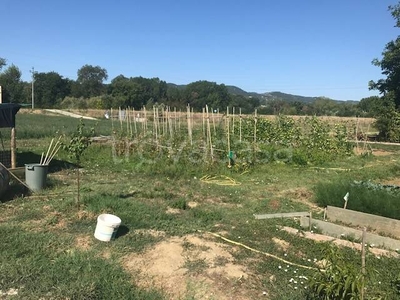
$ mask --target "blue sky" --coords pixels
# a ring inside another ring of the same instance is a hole
[[[0,43],[0,55],[21,69],[24,80],[30,80],[29,70],[33,67],[40,72],[55,71],[65,77],[76,79],[77,70],[85,64],[99,65],[108,70],[109,80],[120,74],[127,76],[157,77],[168,82],[184,84],[199,80],[206,80],[237,86],[247,91],[259,92],[278,91],[307,96],[323,96],[343,100],[357,100],[377,93],[368,91],[368,80],[381,78],[380,69],[370,64],[373,58],[379,58],[386,43],[396,38],[399,33],[387,8],[398,0],[263,0],[232,1],[220,0],[133,1],[73,0],[66,1],[50,0],[0,0],[2,27]]]

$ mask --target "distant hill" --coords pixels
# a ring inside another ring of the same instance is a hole
[[[292,102],[311,103],[319,98],[323,98],[339,102],[344,102],[341,100],[336,100],[321,96],[322,97],[311,97],[289,94],[277,91],[271,92],[262,93],[248,92],[236,86],[226,85],[227,89],[230,94],[243,96],[246,97],[255,97],[259,98],[264,101],[277,100],[281,100],[287,102]],[[173,87],[180,89],[184,89],[187,85],[179,85],[172,83],[168,83],[168,86]],[[357,103],[357,101],[349,101],[347,102]]]

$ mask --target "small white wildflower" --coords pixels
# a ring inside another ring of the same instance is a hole
[[[281,269],[282,268],[279,264],[278,268]]]
[[[294,289],[298,289],[297,285],[295,288],[294,286]]]
[[[283,271],[287,272],[289,270],[286,269]]]
[[[294,273],[295,274],[298,272],[295,270]]]
[[[284,253],[285,258],[287,255],[287,253]]]

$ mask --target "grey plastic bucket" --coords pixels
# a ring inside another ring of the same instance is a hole
[[[31,190],[35,191],[39,191],[43,189],[46,185],[47,176],[48,170],[48,165],[32,164],[26,164],[25,167],[25,177],[26,183]]]

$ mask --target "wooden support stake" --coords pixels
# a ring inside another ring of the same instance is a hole
[[[255,113],[254,124],[254,143],[256,143],[257,137],[257,132],[256,134],[257,126],[257,109],[255,109]]]
[[[235,107],[233,107],[232,112],[232,135],[234,135],[235,131]]]
[[[241,143],[242,139],[242,117],[241,108],[239,108],[239,140]]]
[[[227,138],[228,154],[228,166],[230,169],[231,165],[230,152],[231,151],[230,146],[230,129],[229,118],[227,118],[227,130],[226,128],[227,134]]]
[[[17,167],[17,145],[15,131],[15,127],[11,128],[11,168],[14,169]]]
[[[122,111],[120,106],[119,109],[119,115],[118,116],[120,121],[121,133],[123,131],[122,118]]]
[[[309,230],[311,233],[312,229],[312,213],[310,210],[309,215]]]
[[[362,239],[362,248],[361,257],[362,261],[361,262],[362,268],[361,270],[362,274],[362,278],[361,295],[361,300],[365,299],[364,298],[364,290],[365,280],[366,270],[365,261],[366,255],[365,250],[366,232],[366,227],[363,228]]]
[[[212,107],[212,113],[211,111],[212,115],[212,119],[213,127],[214,135],[216,135],[216,130],[215,121],[214,110]]]

